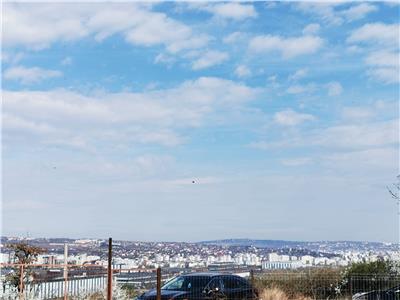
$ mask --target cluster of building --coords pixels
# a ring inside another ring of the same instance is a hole
[[[294,269],[323,266],[330,266],[334,267],[341,266],[347,266],[349,263],[349,261],[344,260],[339,256],[331,258],[321,256],[315,257],[308,255],[300,256],[280,255],[276,253],[270,253],[262,262],[262,269],[273,270]]]
[[[335,249],[334,253],[329,253],[290,248],[278,249],[259,248],[251,246],[230,246],[195,243],[127,242],[113,242],[113,267],[119,269],[140,269],[144,270],[153,269],[158,267],[184,269],[208,268],[212,266],[223,266],[257,268],[267,270],[274,270],[293,269],[328,266],[333,267],[343,267],[355,262],[368,261],[374,261],[381,259],[400,260],[400,253],[396,248],[390,247],[373,251],[369,249],[351,249],[347,246],[339,249]],[[37,263],[49,265],[59,265],[64,264],[64,245],[68,244],[68,264],[75,265],[88,265],[107,266],[107,241],[94,239],[66,240],[42,240],[29,241],[47,249],[47,253],[39,255]],[[11,253],[0,251],[0,263],[6,263],[13,262]]]

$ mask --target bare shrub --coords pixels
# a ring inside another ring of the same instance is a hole
[[[314,299],[331,299],[336,297],[338,293],[338,287],[341,282],[341,272],[339,269],[323,268],[318,269],[297,271],[272,272],[264,274],[257,278],[255,283],[258,290],[271,289],[277,288],[283,291],[287,295],[288,299],[300,299],[300,295]]]
[[[286,294],[280,289],[276,288],[269,288],[262,290],[262,291],[260,295],[260,300],[288,300],[288,298]]]
[[[265,289],[261,291],[260,298],[262,300],[311,300],[311,298],[303,296],[304,295],[294,295],[293,297],[289,298],[287,294],[283,291],[280,289],[276,287],[272,287],[272,288]]]

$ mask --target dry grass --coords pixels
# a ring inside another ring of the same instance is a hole
[[[260,295],[260,299],[263,300],[288,300],[288,298],[286,294],[281,290],[277,288],[267,288],[269,289],[264,289]]]
[[[290,298],[287,296],[285,292],[278,288],[274,287],[270,288],[268,288],[263,290],[260,295],[260,299],[263,300],[311,300],[311,298],[298,295],[294,297]]]

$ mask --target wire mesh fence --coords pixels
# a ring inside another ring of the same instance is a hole
[[[391,300],[400,299],[399,288],[400,290],[400,276],[396,275],[358,274],[348,274],[335,269],[315,269],[315,270],[288,272],[272,272],[257,274],[254,284],[260,292],[260,296],[263,300],[275,298],[269,298],[268,294],[279,292],[284,295],[282,299],[347,299],[368,300],[372,299],[379,300]]]
[[[337,269],[314,269],[295,271],[274,271],[238,272],[226,270],[217,272],[204,269],[174,269],[168,268],[158,269],[130,269],[116,268],[112,270],[113,286],[113,299],[164,300],[275,300],[301,299],[305,300],[318,299],[399,300],[400,276],[392,275],[348,275]],[[88,299],[92,300],[107,299],[107,267],[95,265],[9,265],[2,265],[1,272],[1,279],[0,300],[20,299],[28,300],[33,299],[41,300],[50,299]]]
[[[107,284],[107,270],[101,266],[61,265],[13,264],[1,264],[1,276],[0,299],[43,299],[60,299],[68,297],[74,298],[78,298],[84,295],[90,295],[103,292]]]

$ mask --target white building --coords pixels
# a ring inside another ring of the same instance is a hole
[[[307,267],[315,265],[314,264],[315,257],[314,259],[314,257],[309,255],[306,255],[301,257],[301,261],[303,264],[303,265]]]
[[[0,253],[0,263],[10,263],[11,261],[11,255],[8,253]]]
[[[262,269],[273,270],[278,270],[295,269],[303,267],[303,265],[301,261],[265,261],[263,262],[262,263]]]
[[[280,261],[280,255],[276,253],[269,253],[267,259],[267,260],[272,262],[273,261]]]

